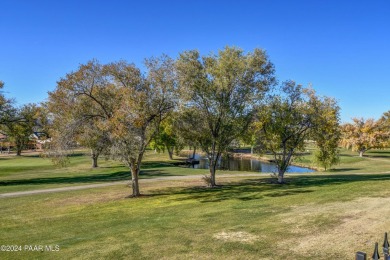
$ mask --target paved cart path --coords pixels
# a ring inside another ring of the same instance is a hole
[[[0,198],[15,197],[25,196],[30,195],[46,193],[51,193],[69,191],[97,188],[110,186],[117,185],[126,185],[130,183],[130,181],[118,181],[114,182],[109,182],[105,183],[93,184],[74,186],[58,187],[60,188],[43,189],[26,191],[14,192],[0,194]],[[177,176],[159,177],[148,179],[140,179],[140,184],[149,182],[173,180],[173,181],[180,180],[197,180],[201,179],[204,175],[187,175],[185,176]],[[221,174],[216,177],[236,177],[234,176],[246,177],[259,176],[259,173],[246,173],[244,174]]]

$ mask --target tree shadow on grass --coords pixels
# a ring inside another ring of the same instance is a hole
[[[390,163],[390,157],[386,156],[365,156],[363,158],[367,157],[365,158],[376,159],[388,159]]]
[[[4,180],[0,181],[0,186],[34,185],[51,184],[85,184],[99,182],[107,182],[122,181],[131,180],[131,174],[128,169],[121,170],[104,174],[103,173],[84,176],[70,176],[68,177],[64,176],[60,177],[44,178],[19,179],[9,180]],[[158,177],[175,176],[164,169],[165,168],[160,166],[159,169],[153,169],[141,170],[140,174],[140,178],[150,179],[154,177]],[[39,166],[35,167],[39,169]]]
[[[183,195],[173,199],[174,200],[182,201],[189,200],[197,200],[202,203],[215,202],[220,202],[226,200],[239,200],[243,201],[254,200],[259,200],[268,197],[278,197],[291,196],[314,192],[316,187],[324,187],[334,185],[340,185],[354,182],[375,181],[390,181],[390,174],[358,174],[354,175],[349,175],[304,176],[293,176],[286,178],[286,184],[281,185],[275,183],[275,179],[273,178],[252,179],[233,184],[224,185],[217,188],[198,187],[184,188],[169,188],[162,190],[157,190],[152,193],[158,195]]]
[[[155,177],[159,177],[176,176],[182,176],[184,175],[174,174],[170,173],[172,172],[166,171],[163,167],[159,167],[159,169],[155,169],[141,170],[140,175],[139,173],[140,178],[145,179],[149,179]],[[171,165],[170,167],[172,167]]]
[[[370,154],[366,154],[362,157],[364,158],[379,159],[388,159],[390,163],[390,156],[388,155],[382,155]]]
[[[171,162],[159,161],[155,161],[143,162],[141,168],[145,169],[159,167],[166,167],[181,166],[186,165],[185,161],[183,160],[176,160],[178,161]]]
[[[328,175],[320,176],[322,175],[309,176],[311,175],[303,176],[299,176],[299,178],[296,176],[291,176],[291,182],[288,184],[297,187],[307,187],[318,186],[316,187],[338,184],[342,184],[355,182],[372,181],[386,181],[390,180],[390,174],[339,174],[335,175]]]
[[[339,155],[342,157],[358,157],[358,153],[354,154],[350,154],[342,153]]]
[[[266,196],[271,197],[282,197],[287,196],[300,194],[305,193],[309,193],[313,192],[313,190],[301,189],[299,190],[286,190],[277,192],[269,193],[271,194],[266,194]]]
[[[366,154],[366,155],[370,155],[381,154],[379,155],[383,156],[383,154],[387,154],[386,158],[387,156],[389,159],[390,155],[390,151],[388,150],[370,150],[372,151],[368,151]]]
[[[152,194],[157,195],[183,195],[173,199],[177,201],[193,200],[197,200],[203,203],[212,202],[219,202],[232,199],[244,201],[255,200],[261,199],[265,197],[277,197],[288,196],[296,194],[307,193],[313,192],[313,190],[293,187],[285,185],[272,184],[274,179],[270,178],[264,178],[260,179],[249,179],[237,183],[219,186],[215,188],[199,187],[201,186],[185,188],[166,188],[159,190],[152,191]]]
[[[102,182],[106,181],[109,182],[115,181],[130,180],[130,173],[127,171],[119,171],[111,173],[104,174],[100,174],[84,176],[57,177],[49,178],[38,178],[26,179],[10,180],[6,180],[0,181],[0,187],[3,186],[29,185],[54,184],[79,184],[83,183]]]
[[[329,172],[339,172],[354,171],[361,170],[361,168],[339,168],[337,169],[330,169]]]
[[[25,157],[28,158],[43,158],[42,155],[42,153],[34,154],[23,154],[22,152],[21,158]],[[67,156],[72,157],[79,157],[90,156],[86,153],[80,152],[74,152],[76,153],[71,153]],[[16,158],[16,155],[15,156]]]

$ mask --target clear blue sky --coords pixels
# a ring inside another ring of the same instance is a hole
[[[351,117],[378,117],[390,108],[390,0],[359,1],[325,0],[290,1],[286,0],[231,1],[82,1],[2,0],[0,6],[0,80],[5,81],[6,96],[16,98],[18,104],[44,101],[48,91],[54,90],[58,79],[94,57],[103,63],[123,59],[141,65],[144,58],[165,53],[175,58],[180,51],[197,49],[204,54],[217,51],[227,45],[234,45],[249,51],[256,47],[265,48],[276,68],[276,73],[279,81],[291,79],[304,85],[311,83],[318,93],[336,98],[342,108],[342,121],[349,121]]]

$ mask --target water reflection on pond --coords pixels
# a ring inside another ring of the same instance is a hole
[[[278,172],[275,164],[270,163],[254,159],[235,157],[230,157],[227,159],[225,158],[220,160],[218,167],[218,169],[237,171],[242,171],[263,172],[269,173],[272,172]],[[198,169],[209,169],[209,164],[208,159],[202,157],[198,154],[196,154],[195,157],[196,160],[199,160],[199,164],[195,164],[191,167]],[[315,172],[315,170],[303,167],[295,166],[290,166],[287,171],[291,173],[302,173]]]

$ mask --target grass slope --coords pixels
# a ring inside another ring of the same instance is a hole
[[[266,174],[255,177],[245,177],[234,175],[216,178],[224,186],[216,189],[203,188],[201,180],[163,181],[141,182],[141,191],[146,195],[138,199],[126,199],[130,189],[122,185],[89,190],[73,191],[13,198],[0,199],[0,245],[22,245],[22,252],[0,252],[0,259],[294,259],[352,259],[356,251],[372,252],[375,241],[382,242],[383,232],[389,231],[390,219],[386,217],[390,214],[390,174],[381,172],[389,171],[388,154],[371,153],[372,158],[357,158],[345,155],[337,169],[351,169],[346,171],[339,170],[335,172],[295,175],[289,175],[288,184],[278,185]],[[90,162],[87,158],[80,157],[65,171],[43,164],[43,171],[29,167],[42,163],[41,158],[7,159],[12,169],[12,160],[31,160],[28,169],[10,170],[3,175],[9,168],[0,159],[1,181],[22,180],[25,174],[29,180],[59,178],[74,180],[80,174],[84,174],[81,181],[38,184],[16,183],[13,187],[85,184],[96,181],[97,176],[107,176],[98,181],[110,181],[109,174],[123,168],[114,162],[106,168],[85,172]],[[145,165],[145,172],[151,171],[145,177],[192,174],[194,170],[163,165],[160,156],[150,154]],[[33,252],[24,250],[24,245],[59,245],[59,252]],[[369,172],[365,168],[374,170],[370,173],[364,174],[359,172]]]
[[[76,153],[70,159],[70,164],[64,168],[55,167],[52,163],[50,159],[45,159],[36,154],[18,157],[12,156],[4,156],[0,157],[0,193],[22,191],[80,185],[118,181],[130,180],[130,174],[129,169],[116,161],[100,159],[98,168],[92,169],[90,165],[90,159],[85,153]],[[168,176],[176,176],[206,173],[207,171],[196,172],[174,166],[179,160],[167,160],[167,155],[163,154],[156,154],[153,152],[147,152],[146,160],[142,167],[141,178],[148,178]]]

